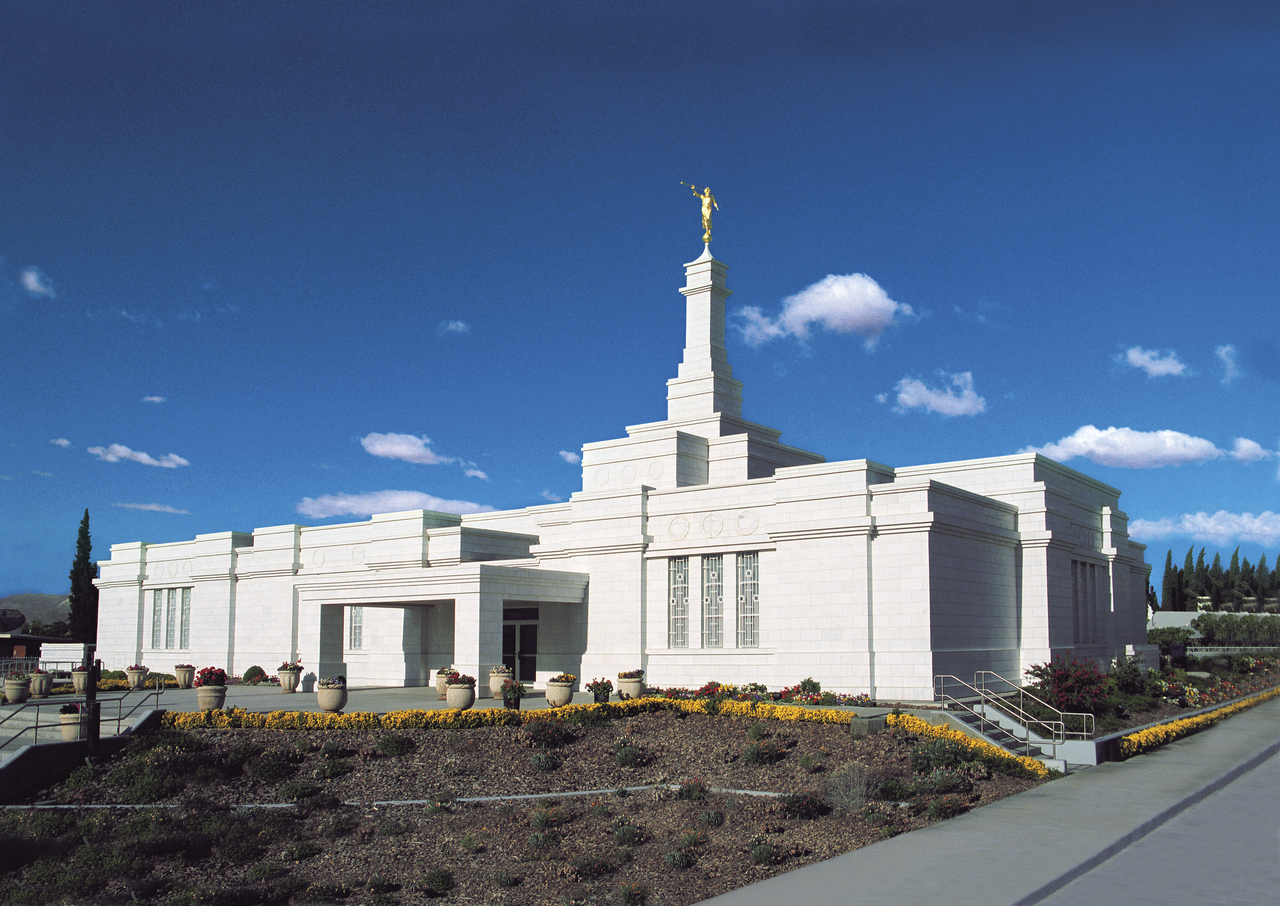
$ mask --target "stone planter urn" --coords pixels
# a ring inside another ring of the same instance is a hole
[[[608,703],[610,699],[610,692],[593,692],[594,699],[594,703],[601,704]]]
[[[53,676],[49,673],[42,673],[36,674],[34,673],[30,675],[30,693],[32,698],[37,699],[43,699],[48,697],[51,693]]]
[[[224,706],[227,692],[227,686],[201,686],[196,689],[198,706],[201,711],[221,710]]]
[[[560,682],[548,681],[546,685],[546,700],[549,707],[560,707],[569,704],[572,699],[572,688],[573,684],[569,682]]]
[[[71,676],[74,694],[81,695],[87,693],[90,672],[86,669],[72,669]]]
[[[641,697],[643,690],[643,677],[629,678],[625,678],[620,675],[618,679],[618,695],[620,700],[627,700]]]
[[[30,694],[30,679],[24,676],[22,679],[14,679],[6,678],[4,681],[4,693],[8,702],[12,704],[17,704],[25,702],[28,698]]]
[[[514,698],[504,695],[502,695],[504,708],[508,710],[520,710],[521,706],[521,698]]]
[[[447,686],[446,691],[446,699],[449,708],[455,708],[461,710],[466,710],[472,707],[476,699],[475,684],[454,683]]]
[[[175,666],[175,678],[179,689],[188,689],[192,687],[194,681],[195,671],[195,666]]]
[[[301,670],[281,670],[278,676],[280,687],[284,693],[295,693],[300,684],[301,674]]]
[[[135,691],[144,687],[149,671],[145,668],[137,669],[130,668],[126,669],[126,675],[129,688],[130,691]]]
[[[436,677],[436,688],[440,700],[445,700],[446,698],[447,681],[449,674],[437,672]]]
[[[348,701],[348,693],[345,684],[323,687],[318,686],[316,690],[317,698],[317,703],[321,710],[330,713],[340,713]]]
[[[68,741],[73,741],[87,738],[87,718],[81,714],[60,714],[61,725],[60,729],[63,740]]]
[[[501,697],[501,688],[504,681],[512,677],[512,672],[495,672],[491,671],[489,675],[489,687],[491,695],[495,699]]]

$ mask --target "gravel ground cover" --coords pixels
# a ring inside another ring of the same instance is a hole
[[[955,746],[894,730],[855,740],[844,725],[660,712],[590,726],[548,719],[523,726],[455,730],[166,730],[144,735],[110,763],[82,770],[40,797],[74,805],[156,804],[165,808],[10,811],[0,818],[0,857],[5,903],[126,903],[186,904],[317,903],[669,904],[690,903],[917,828],[1042,783],[1001,759],[963,762]],[[465,802],[470,798],[538,795],[544,798]],[[773,798],[723,790],[784,794]],[[622,787],[658,787],[624,794]]]

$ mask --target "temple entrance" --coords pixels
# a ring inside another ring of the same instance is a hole
[[[536,664],[539,609],[535,607],[510,607],[503,610],[503,664],[512,669],[516,679],[523,682],[533,682],[536,677]]]

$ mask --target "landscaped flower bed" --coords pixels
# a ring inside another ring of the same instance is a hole
[[[1280,688],[1274,688],[1209,712],[1147,728],[1123,737],[1119,741],[1121,757],[1126,759],[1152,750],[1167,743],[1202,730],[1230,716],[1253,707],[1280,695]]]

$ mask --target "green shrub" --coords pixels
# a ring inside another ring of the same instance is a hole
[[[620,817],[615,821],[614,830],[614,839],[618,844],[626,846],[636,845],[641,841],[643,836],[640,828],[632,823],[626,817]]]
[[[705,782],[699,779],[682,782],[679,786],[677,792],[677,798],[684,800],[688,800],[695,801],[704,799],[709,792],[709,788]]]
[[[760,843],[752,846],[750,852],[751,861],[755,864],[760,865],[768,865],[773,864],[776,860],[776,856],[774,848],[770,845],[766,843]]]
[[[817,773],[823,769],[823,765],[820,759],[810,753],[805,753],[799,758],[798,762],[801,769],[810,774]]]
[[[624,746],[617,749],[615,756],[617,764],[623,767],[636,767],[642,765],[642,758],[641,751],[637,748],[633,746]]]
[[[767,736],[767,731],[763,724],[757,722],[752,724],[749,728],[747,732],[748,737],[753,741],[758,741]]]
[[[251,759],[248,763],[249,769],[255,778],[268,782],[274,782],[289,779],[297,773],[300,756],[296,751],[277,749],[272,749],[264,752],[255,759]]]
[[[646,901],[648,893],[647,887],[641,883],[632,883],[628,882],[620,885],[620,892],[623,906],[643,906]]]
[[[664,858],[665,864],[669,867],[676,870],[682,870],[693,866],[696,861],[696,857],[691,853],[685,850],[676,850],[666,854]]]
[[[419,885],[422,891],[430,897],[444,896],[454,888],[455,882],[451,873],[445,869],[428,869],[422,875]]]
[[[969,755],[969,751],[955,741],[943,738],[923,742],[913,748],[909,754],[909,761],[913,772],[922,774],[929,773],[940,768],[955,767],[962,763]]]
[[[252,665],[243,673],[242,680],[243,684],[255,685],[265,680],[267,676],[266,672],[260,665]]]
[[[969,805],[961,796],[954,794],[948,794],[932,799],[929,803],[927,811],[929,816],[936,819],[945,819],[954,817],[968,810]]]
[[[725,817],[723,812],[713,809],[702,813],[699,820],[705,825],[709,827],[718,827],[724,824]]]
[[[330,759],[338,759],[349,758],[357,753],[338,739],[328,739],[322,745],[320,751],[323,758]]]
[[[1112,666],[1109,675],[1116,690],[1124,695],[1133,695],[1141,693],[1146,687],[1146,677],[1143,672],[1144,660],[1141,654],[1131,657],[1120,655],[1113,659]]]
[[[560,767],[561,761],[558,755],[552,751],[541,751],[533,754],[530,759],[530,764],[534,769],[547,772],[554,771]]]
[[[778,806],[783,815],[789,818],[806,819],[811,819],[819,817],[830,811],[830,807],[822,796],[813,791],[802,791],[796,793],[784,795],[778,801]]]
[[[335,759],[322,762],[320,766],[314,771],[314,776],[319,779],[326,780],[335,779],[352,772],[353,768],[349,762],[339,759]]]
[[[570,866],[576,876],[581,879],[597,878],[614,871],[616,867],[612,861],[606,857],[590,856],[582,856],[571,859]]]
[[[388,756],[403,756],[415,750],[415,744],[411,738],[402,734],[388,734],[379,739],[377,745],[378,749]]]
[[[321,852],[320,847],[309,841],[300,841],[285,847],[281,854],[282,861],[299,862],[312,858]]]
[[[1190,640],[1192,634],[1190,630],[1184,627],[1166,627],[1147,631],[1147,644],[1156,645],[1162,647],[1175,644],[1187,644]]]
[[[743,751],[742,757],[745,763],[753,765],[768,765],[775,764],[786,756],[786,746],[776,739],[766,739],[759,742],[748,744]]]
[[[967,793],[973,789],[973,780],[961,771],[951,768],[939,768],[925,776],[921,782],[933,792],[938,794],[957,793]]]
[[[280,794],[282,798],[288,801],[297,801],[313,797],[321,791],[318,786],[304,781],[291,781],[281,785]]]
[[[708,842],[708,838],[706,834],[701,832],[694,831],[686,833],[682,836],[679,842],[679,846],[685,849],[704,845]]]
[[[1089,661],[1057,659],[1049,663],[1034,665],[1027,669],[1026,673],[1040,691],[1049,705],[1062,711],[1092,713],[1098,716],[1107,710],[1112,689],[1111,680]]]
[[[874,798],[881,801],[902,802],[912,799],[916,792],[912,785],[895,778],[890,778],[878,784],[873,792]]]
[[[841,815],[855,813],[862,810],[867,801],[869,780],[867,769],[859,763],[851,762],[845,764],[830,774],[825,785],[826,795],[835,812]]]
[[[549,749],[554,749],[574,741],[575,735],[573,728],[559,717],[540,717],[529,720],[520,731],[520,737],[523,743],[528,746]]]
[[[806,694],[817,694],[821,692],[821,683],[808,676],[799,683],[799,692]]]

